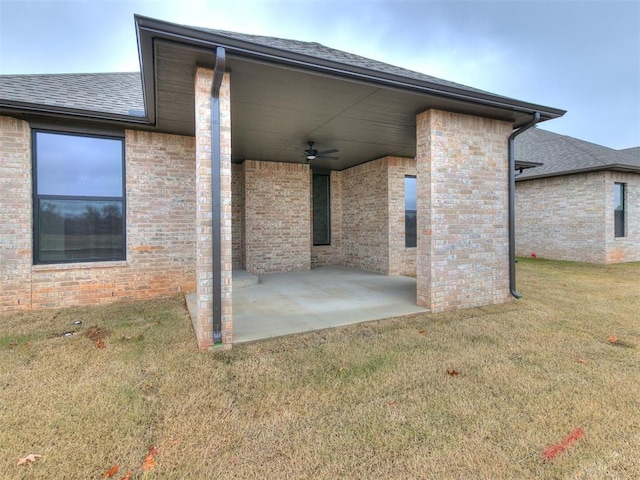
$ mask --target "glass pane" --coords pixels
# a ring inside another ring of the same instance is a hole
[[[413,248],[417,246],[417,216],[416,212],[417,206],[417,181],[415,177],[405,177],[405,248]]]
[[[625,184],[615,183],[614,186],[614,223],[615,237],[625,237]]]
[[[313,241],[314,245],[330,245],[330,191],[329,189],[330,175],[313,175]]]
[[[38,194],[43,195],[109,197],[121,197],[123,193],[123,176],[122,141],[118,139],[112,139],[37,132],[36,137],[37,181]]]
[[[614,185],[614,210],[623,210],[624,196],[624,184],[616,183]]]
[[[417,207],[417,179],[414,177],[405,177],[405,210],[416,211]]]
[[[123,202],[115,201],[50,200],[39,200],[39,223],[38,228],[39,252],[39,262],[67,261],[76,260],[113,260],[124,259],[123,224]]]

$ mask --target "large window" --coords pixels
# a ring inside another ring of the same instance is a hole
[[[410,176],[405,176],[405,248],[413,248],[417,246],[417,186],[416,177]]]
[[[626,202],[625,203],[626,189],[626,184],[622,183],[614,183],[614,211],[615,237],[626,237],[625,228]]]
[[[330,176],[329,174],[313,174],[313,245],[330,245],[331,241],[330,230]]]
[[[34,131],[34,263],[52,263],[121,260],[125,258],[124,147],[123,139],[65,134],[43,131]]]

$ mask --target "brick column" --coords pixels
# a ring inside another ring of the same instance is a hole
[[[417,172],[418,194],[417,212],[418,222],[417,267],[417,303],[435,312],[505,302],[510,299],[508,257],[508,163],[507,140],[512,128],[510,123],[478,117],[432,110],[417,115]]]
[[[212,225],[211,138],[211,104],[210,100],[213,70],[197,68],[195,79],[196,149],[196,197],[197,201],[196,214],[196,271],[197,315],[194,323],[199,349],[204,350],[213,346],[213,302],[219,299],[212,299],[213,291],[213,280],[212,243],[212,236],[220,228],[222,257],[221,262],[222,299],[221,303],[222,321],[222,336],[223,346],[230,347],[232,340],[232,301],[231,190],[231,131],[230,108],[230,78],[228,73],[224,74],[220,95],[220,161],[221,183],[220,188],[221,220],[218,226]]]
[[[32,220],[31,133],[27,122],[8,117],[0,116],[0,193],[0,210],[2,214],[0,225],[0,296],[0,312],[7,312],[31,307]]]

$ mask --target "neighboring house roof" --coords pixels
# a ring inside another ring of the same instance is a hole
[[[639,147],[635,147],[618,150],[624,153],[634,155],[632,156],[640,157],[640,145]]]
[[[538,128],[533,128],[516,137],[515,146],[515,161],[544,163],[543,165],[525,170],[516,177],[517,181],[595,171],[609,170],[620,171],[636,171],[640,173],[640,156],[623,151],[613,149],[568,136],[558,134]]]
[[[0,98],[17,106],[35,105],[66,108],[84,111],[102,112],[116,115],[144,117],[144,106],[142,94],[140,72],[130,72],[128,73],[97,73],[63,74],[13,75],[0,75]]]

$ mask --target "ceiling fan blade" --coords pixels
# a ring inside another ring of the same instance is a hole
[[[330,154],[339,152],[339,150],[334,148],[334,149],[327,150],[319,152],[316,153],[316,156],[322,156]]]

